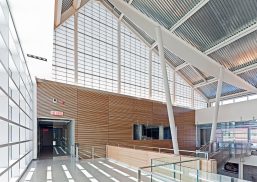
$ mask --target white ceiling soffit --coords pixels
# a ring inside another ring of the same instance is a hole
[[[163,27],[161,27],[161,30],[163,38],[163,43],[166,48],[179,57],[193,66],[206,73],[214,77],[219,78],[219,71],[222,66],[218,63],[203,53],[170,32],[170,31]],[[148,17],[129,5],[125,2],[120,0],[109,0],[109,2],[135,24],[144,31],[156,41],[157,39],[156,37],[155,28],[160,25],[149,18]],[[223,81],[227,83],[242,89],[252,92],[257,93],[257,89],[230,71],[224,68],[224,77]]]

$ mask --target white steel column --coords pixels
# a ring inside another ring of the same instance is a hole
[[[174,105],[176,102],[176,83],[175,85],[176,79],[176,72],[174,69],[173,72],[174,70],[173,75],[173,101],[172,99],[173,103]]]
[[[174,154],[180,155],[179,154],[179,149],[178,145],[176,128],[175,123],[173,111],[172,105],[170,92],[168,80],[166,65],[166,63],[164,55],[164,49],[163,45],[162,34],[160,26],[158,26],[155,28],[156,32],[157,42],[158,44],[159,54],[161,66],[163,78],[164,84],[165,94],[166,98],[166,102],[168,114],[170,128],[172,139]]]
[[[117,65],[118,67],[117,72],[118,70],[117,76],[118,76],[117,80],[118,84],[118,93],[121,93],[121,22],[119,19],[118,24],[118,32],[117,30],[118,34],[118,65]]]
[[[218,83],[216,95],[216,102],[215,106],[214,117],[213,119],[211,132],[210,143],[212,143],[216,141],[216,133],[217,123],[219,110],[219,106],[220,98],[222,90],[223,74],[223,68],[220,68],[219,78]]]
[[[74,83],[76,83],[77,85],[78,81],[78,13],[76,12],[74,16]]]
[[[148,72],[149,76],[148,78],[149,84],[149,98],[152,98],[152,49],[150,49],[149,52],[149,68]]]

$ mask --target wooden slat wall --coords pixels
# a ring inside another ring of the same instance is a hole
[[[88,89],[82,87],[74,86],[43,80],[38,80],[37,85],[38,117],[54,117],[50,115],[50,111],[55,110],[64,112],[64,118],[70,118],[76,120],[76,142],[79,142],[81,146],[104,145],[108,143],[119,143],[129,145],[135,145],[161,147],[168,148],[172,147],[171,141],[165,140],[152,140],[136,141],[132,139],[133,135],[133,124],[137,123],[146,124],[162,124],[169,127],[166,105],[162,103],[144,99],[140,99],[132,97]],[[176,126],[177,125],[179,145],[181,149],[186,149],[191,150],[195,149],[196,128],[195,127],[195,111],[174,106]],[[56,98],[64,101],[65,105],[55,104],[52,102],[52,98]]]

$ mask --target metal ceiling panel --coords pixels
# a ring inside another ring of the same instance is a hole
[[[175,34],[191,44],[198,49],[202,51],[205,51],[223,41],[227,38],[234,35],[239,32],[256,23],[257,21],[257,0],[212,0],[203,7],[183,24],[178,28],[176,29]]]
[[[209,55],[212,58],[221,64],[228,69],[232,71],[245,67],[257,62],[257,35],[257,31],[256,31],[247,35],[228,45]]]
[[[193,69],[192,66],[187,66],[185,67],[180,70],[179,69],[180,73],[181,73],[193,84],[197,84],[203,81],[205,81],[195,72],[197,71]]]
[[[257,87],[257,69],[253,69],[255,70],[248,71],[241,74],[239,74],[239,76],[254,86]]]
[[[175,55],[170,51],[168,49],[164,48],[164,52],[166,59],[169,59],[167,60],[171,61],[172,65],[175,67],[176,67],[184,63],[186,61],[184,61]]]
[[[70,8],[73,4],[73,0],[62,0],[62,13],[63,13]]]
[[[217,86],[218,82],[216,82],[214,83],[208,84],[199,88],[198,89],[209,99],[214,99],[216,96]],[[234,94],[245,91],[241,89],[238,89],[238,88],[231,85],[223,82],[222,89],[221,97],[222,96],[224,96]]]
[[[147,41],[151,46],[155,41],[143,31],[139,28],[132,22],[127,18],[124,16],[123,19],[134,29]]]
[[[186,0],[180,1],[182,0],[133,0],[132,5],[133,6],[140,11],[157,22],[161,25],[168,29],[170,28],[178,21],[196,5],[201,1],[199,0],[189,0],[191,1]]]
[[[209,80],[215,78],[199,70],[198,68],[194,67],[194,69],[198,71],[202,76],[205,80]]]

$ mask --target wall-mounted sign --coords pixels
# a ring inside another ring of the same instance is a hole
[[[64,113],[60,111],[50,111],[51,115],[56,116],[63,116]]]

